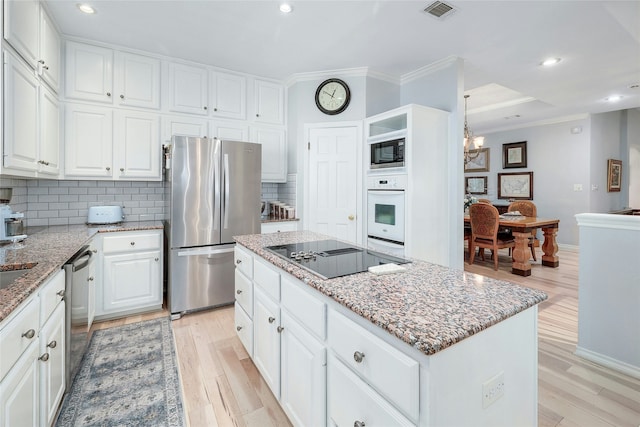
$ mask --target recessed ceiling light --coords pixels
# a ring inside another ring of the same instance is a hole
[[[605,101],[610,102],[616,102],[622,99],[623,97],[620,95],[613,95],[606,98],[605,97]]]
[[[555,65],[561,61],[561,58],[548,58],[541,62],[542,67],[543,66],[548,67]]]
[[[95,13],[95,9],[91,6],[87,4],[77,4],[78,9],[84,13],[87,14],[93,14]]]
[[[292,11],[292,7],[290,4],[286,3],[282,3],[279,7],[279,10],[284,13],[289,13]]]

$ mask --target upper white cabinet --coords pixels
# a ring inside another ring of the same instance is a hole
[[[246,119],[246,82],[247,80],[245,76],[221,72],[211,71],[211,83],[212,89],[211,100],[211,113],[213,116],[230,118],[243,120]]]
[[[254,121],[263,123],[276,124],[284,124],[284,88],[282,84],[263,80],[255,79],[254,88]]]
[[[159,179],[161,175],[160,167],[161,161],[161,147],[159,133],[160,127],[158,114],[128,111],[116,111],[114,147],[114,157],[117,167],[116,176],[120,179],[126,180],[137,179],[148,179],[152,180]]]
[[[38,0],[6,0],[4,3],[4,37],[11,45],[27,62],[33,68],[36,70],[39,58],[39,38],[40,6]]]
[[[66,58],[65,93],[67,98],[71,98],[111,104],[113,96],[113,53],[111,49],[80,43],[68,41],[66,45]]]
[[[113,124],[113,111],[108,108],[69,104],[65,108],[65,176],[73,176],[111,178],[113,174],[112,140]]]
[[[59,89],[61,74],[61,44],[60,37],[54,26],[52,21],[43,8],[40,8],[40,58],[38,61],[38,70],[43,80],[47,82],[52,89],[57,93]]]
[[[39,89],[40,122],[39,140],[38,171],[40,175],[45,174],[54,176],[58,176],[60,172],[60,124],[61,118],[59,102],[55,94],[44,86],[42,84]]]
[[[179,63],[169,63],[169,108],[171,111],[203,115],[208,115],[208,70],[204,67],[192,66]]]
[[[116,91],[115,89],[116,103],[122,105],[145,108],[160,109],[160,60],[145,56],[121,52],[116,52],[116,64],[115,68],[116,74]]]
[[[162,144],[170,144],[173,135],[181,136],[204,137],[208,137],[208,123],[206,119],[183,117],[174,117],[171,116],[162,118]]]
[[[250,141],[261,144],[262,146],[262,182],[286,182],[287,168],[287,157],[285,132],[283,129],[274,127],[252,127]]]
[[[242,122],[229,122],[215,121],[211,124],[210,131],[210,135],[222,140],[245,141],[249,141],[249,128]]]

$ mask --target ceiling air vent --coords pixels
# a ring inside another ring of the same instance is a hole
[[[444,19],[453,13],[456,10],[450,5],[440,1],[435,1],[425,8],[424,12],[436,18],[440,19]]]

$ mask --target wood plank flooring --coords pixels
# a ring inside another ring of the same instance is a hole
[[[640,427],[640,380],[616,372],[579,358],[573,354],[577,343],[578,283],[578,252],[559,250],[560,266],[556,268],[543,267],[539,262],[532,262],[532,275],[527,278],[510,274],[510,260],[505,249],[499,256],[499,271],[493,271],[493,263],[487,255],[485,262],[479,259],[471,266],[465,263],[466,271],[517,283],[544,291],[550,298],[539,305],[539,426],[624,427]],[[289,422],[236,336],[233,321],[233,306],[187,315],[173,324],[184,393],[185,413],[191,427],[208,426],[290,426]],[[143,320],[168,314],[164,311],[99,324],[100,328]]]

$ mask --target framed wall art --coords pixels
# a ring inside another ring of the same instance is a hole
[[[503,144],[503,169],[514,168],[527,168],[527,141],[523,141],[519,142]]]
[[[501,199],[528,200],[533,200],[533,172],[525,172],[517,173],[498,173],[498,198]]]
[[[620,160],[608,159],[608,174],[607,172],[608,182],[608,192],[621,192],[622,167],[622,161]]]
[[[489,172],[489,165],[490,157],[489,148],[481,148],[479,149],[469,150],[469,158],[472,159],[465,163],[464,168],[464,173],[471,172]]]
[[[488,179],[485,175],[485,177],[473,176],[475,177],[465,177],[465,188],[467,194],[487,194],[487,185]]]

